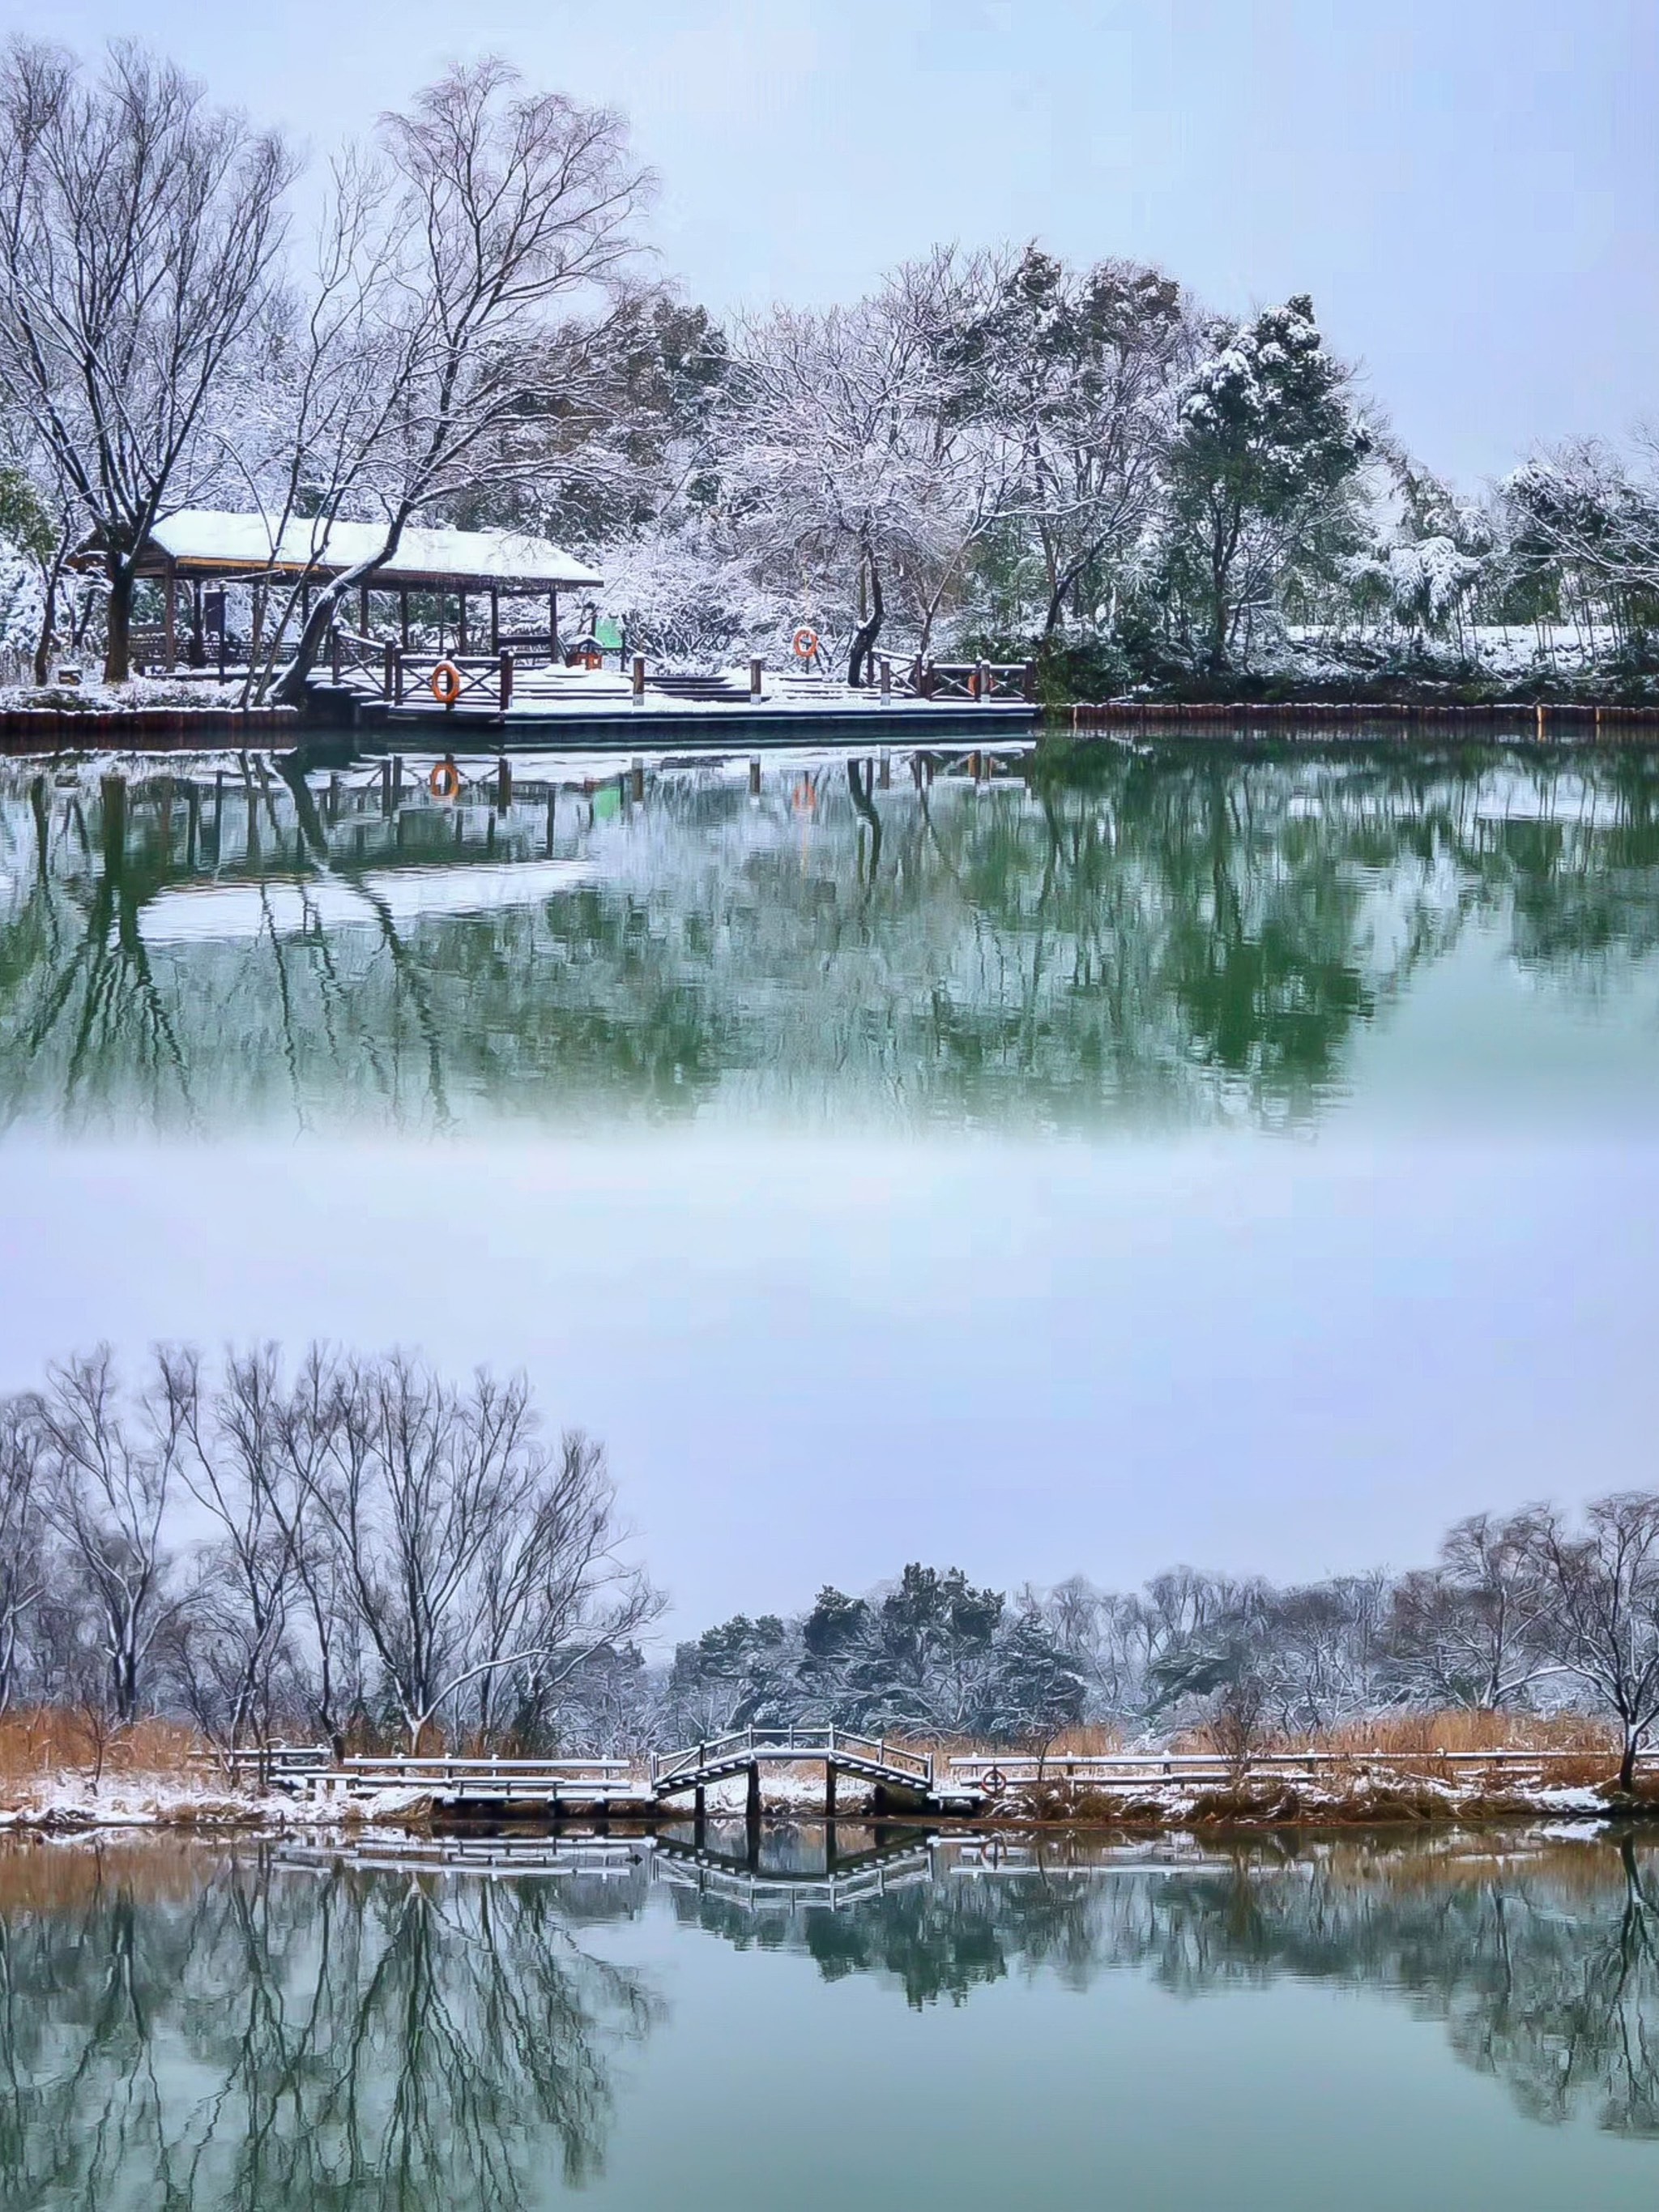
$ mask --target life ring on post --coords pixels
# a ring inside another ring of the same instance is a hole
[[[803,625],[796,629],[792,639],[792,647],[795,656],[804,661],[809,661],[817,654],[819,644],[818,635],[810,626]]]
[[[430,680],[430,688],[434,699],[446,708],[452,708],[459,697],[463,685],[462,673],[452,660],[441,659],[434,668]]]
[[[447,760],[435,765],[431,770],[428,781],[430,792],[434,798],[447,800],[454,799],[459,793],[461,781],[458,769],[453,760]]]
[[[980,1777],[981,1786],[985,1794],[994,1799],[1000,1797],[1006,1789],[1007,1778],[1000,1768],[994,1764],[985,1770]]]

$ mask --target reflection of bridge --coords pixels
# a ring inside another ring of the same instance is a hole
[[[660,1838],[621,1841],[600,1838],[540,1841],[527,1838],[366,1838],[336,1846],[293,1840],[281,1844],[275,1856],[285,1867],[326,1875],[338,1868],[408,1875],[457,1875],[488,1881],[560,1879],[624,1881],[644,1878],[749,1909],[842,1908],[933,1879],[937,1869],[932,1840],[876,1841],[860,1850],[840,1849],[833,1826],[826,1826],[822,1869],[765,1864],[752,1834],[739,1854]]]

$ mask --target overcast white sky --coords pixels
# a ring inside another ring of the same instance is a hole
[[[1506,469],[1535,441],[1587,430],[1617,435],[1659,410],[1653,390],[1659,11],[1650,0],[1395,0],[1369,8],[1317,0],[297,0],[246,12],[197,0],[0,1],[0,21],[90,48],[111,33],[137,32],[206,75],[222,94],[325,149],[460,54],[507,53],[536,81],[623,106],[664,187],[654,233],[666,266],[712,306],[854,295],[888,264],[945,239],[975,244],[1032,235],[1071,258],[1129,254],[1157,260],[1224,309],[1309,289],[1335,343],[1360,360],[1401,434],[1431,465],[1471,480]]]

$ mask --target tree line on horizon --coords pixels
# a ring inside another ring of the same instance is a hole
[[[1299,295],[1243,316],[1216,316],[1168,272],[1121,255],[1071,266],[1036,244],[937,250],[895,269],[860,300],[815,310],[781,305],[720,322],[653,268],[644,227],[653,186],[617,112],[529,88],[500,59],[456,67],[331,158],[296,216],[297,155],[160,58],[118,43],[94,72],[50,42],[15,36],[0,53],[0,638],[44,682],[59,650],[100,644],[109,681],[128,675],[134,628],[155,619],[155,592],[134,570],[155,522],[185,507],[229,507],[322,532],[336,518],[380,525],[377,553],[331,581],[255,577],[227,606],[254,695],[296,696],[329,632],[414,522],[545,533],[599,564],[635,645],[664,661],[703,665],[786,650],[796,625],[812,626],[852,684],[871,682],[878,656],[1038,655],[1050,692],[1405,678],[1540,686],[1573,669],[1638,692],[1651,675],[1659,599],[1659,479],[1652,446],[1581,441],[1536,455],[1480,496],[1445,483],[1407,453]],[[431,599],[415,610],[423,635],[443,619]]]
[[[364,1355],[313,1344],[290,1370],[273,1345],[205,1361],[192,1347],[160,1347],[131,1388],[106,1346],[51,1364],[40,1387],[0,1399],[0,1707],[52,1706],[78,1713],[101,1745],[147,1714],[175,1716],[224,1748],[278,1738],[514,1752],[633,1752],[744,1727],[825,1722],[909,1738],[1043,1744],[1090,1722],[1160,1741],[1192,1728],[1253,1747],[1400,1711],[1593,1715],[1618,1731],[1624,1783],[1659,1715],[1659,1492],[1620,1492],[1572,1515],[1545,1504],[1458,1522],[1428,1567],[1338,1576],[1292,1586],[1180,1566],[1123,1594],[1082,1578],[1008,1595],[920,1562],[863,1596],[826,1585],[802,1614],[735,1615],[653,1660],[644,1643],[665,1602],[636,1558],[600,1445],[576,1430],[547,1441],[527,1382],[480,1371],[459,1385],[410,1352]]]

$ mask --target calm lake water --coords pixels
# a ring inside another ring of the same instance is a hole
[[[1309,1127],[1338,1109],[1415,1115],[1460,1094],[1483,1115],[1644,1108],[1659,1065],[1659,763],[1644,752],[1601,756],[1136,752],[1106,745],[981,777],[819,756],[747,764],[652,764],[635,786],[626,764],[520,758],[505,807],[487,763],[456,805],[431,800],[422,760],[392,805],[376,766],[289,785],[234,762],[107,783],[97,773],[7,771],[0,796],[0,1113],[10,1127],[213,1133],[362,1126],[423,1133],[519,1122],[590,1128],[763,1119],[769,1126],[1092,1132],[1119,1126]]]
[[[161,2206],[514,2212],[568,2201],[623,2208],[1099,2203],[1129,2208],[1488,2205],[1526,2212],[1650,2205],[1659,2158],[1659,1854],[1648,1838],[1486,1838],[1113,1848],[1061,1839],[1028,1850],[847,1828],[832,1886],[818,1829],[770,1834],[758,1873],[702,1864],[675,1843],[514,1846],[491,1870],[441,1870],[392,1844],[337,1856],[311,1845],[217,1848],[114,1842],[0,1849],[0,1997],[5,2027],[0,2203],[40,2212]]]

